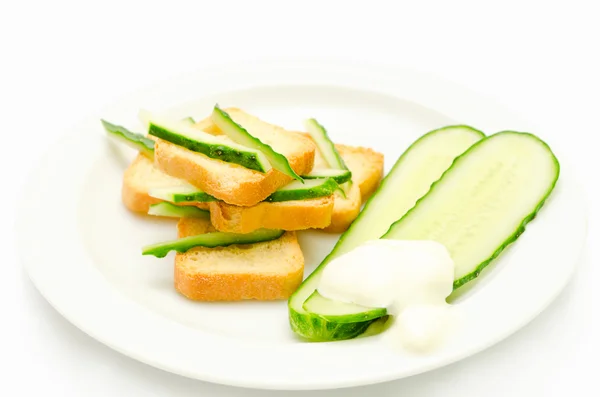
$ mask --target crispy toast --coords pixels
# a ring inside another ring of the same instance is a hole
[[[259,300],[274,300],[287,299],[296,289],[302,280],[304,269],[304,258],[294,232],[287,232],[276,240],[248,245],[235,245],[226,247],[210,248],[199,247],[175,255],[175,288],[187,298],[200,301],[234,301],[254,299]],[[215,231],[208,220],[193,218],[181,218],[177,224],[179,238]]]

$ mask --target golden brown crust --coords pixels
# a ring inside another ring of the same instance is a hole
[[[288,299],[301,283],[303,276],[303,268],[301,267],[288,274],[277,274],[273,275],[265,274],[190,273],[176,262],[174,271],[175,287],[180,293],[189,299],[199,301],[235,301],[252,299],[257,300],[277,300]]]
[[[334,206],[334,199],[332,195],[326,197],[308,200],[271,203],[263,202],[251,207],[241,207],[219,202],[210,203],[211,222],[218,231],[237,233],[249,233],[260,228],[290,230],[301,230],[313,228],[319,229],[328,226],[331,222],[332,211]]]

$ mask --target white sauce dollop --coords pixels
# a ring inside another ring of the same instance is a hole
[[[329,299],[371,307],[386,308],[389,315],[394,316],[394,323],[386,332],[393,343],[399,343],[406,349],[416,351],[429,350],[439,345],[453,328],[455,316],[451,305],[446,304],[446,299],[453,290],[454,270],[454,263],[444,245],[433,241],[419,240],[382,240],[370,240],[330,262],[323,271],[318,288],[319,293]]]

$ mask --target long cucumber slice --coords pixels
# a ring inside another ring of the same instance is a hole
[[[548,145],[532,134],[509,131],[504,131],[491,136],[474,145],[458,159],[404,217],[394,223],[382,238],[402,240],[432,240],[444,244],[448,249],[455,263],[454,289],[458,288],[478,276],[484,268],[523,233],[527,224],[536,216],[553,190],[560,173],[560,165]],[[376,309],[368,308],[360,312],[353,306],[345,315],[337,311],[335,320],[329,314],[333,301],[320,297],[323,301],[319,306],[307,301],[304,305],[319,315],[322,309],[331,321],[349,322],[354,318],[372,315]]]
[[[160,119],[155,116],[150,116],[149,121],[148,133],[164,140],[183,147],[189,150],[203,154],[211,158],[231,163],[238,164],[246,168],[265,173],[269,171],[272,167],[267,158],[261,151],[232,142],[226,142],[218,137],[197,129],[181,121],[177,121]]]
[[[189,218],[195,218],[210,219],[210,212],[196,207],[190,206],[178,206],[167,202],[164,202],[151,205],[148,211],[149,216],[150,215],[165,217],[169,217],[180,218],[184,217]]]
[[[216,198],[200,190],[193,186],[177,186],[175,187],[165,187],[150,189],[148,193],[151,197],[167,201],[172,203],[195,202],[209,202],[218,201]]]
[[[275,202],[310,199],[332,195],[336,190],[340,189],[338,184],[331,178],[326,179],[322,179],[308,180],[303,183],[296,181],[290,183],[279,189],[270,195],[265,201],[270,202]]]
[[[281,154],[274,151],[272,147],[264,143],[257,138],[251,135],[248,131],[238,124],[224,111],[215,105],[211,118],[217,127],[231,139],[235,142],[260,152],[268,159],[273,168],[299,181],[304,181],[291,167],[286,157]]]
[[[277,190],[263,201],[270,202],[276,202],[311,199],[315,198],[328,196],[340,189],[338,184],[331,178],[326,179],[316,179],[307,181],[303,183],[296,181],[290,183]],[[148,193],[151,197],[167,201],[172,203],[197,202],[211,202],[220,200],[192,186],[176,186],[174,187],[164,187],[151,189]]]
[[[350,181],[352,177],[352,173],[348,170],[330,169],[322,169],[318,170],[313,170],[310,174],[301,176],[305,179],[322,179],[331,178],[339,184],[342,184]]]
[[[142,255],[152,255],[161,258],[165,257],[170,251],[175,251],[183,253],[195,247],[206,247],[210,248],[230,246],[236,244],[252,244],[274,240],[282,236],[286,232],[281,230],[260,229],[251,233],[245,234],[218,232],[205,233],[200,235],[187,237],[171,241],[163,242],[146,246],[142,250]]]
[[[110,123],[108,121],[101,119],[102,124],[108,134],[115,139],[139,151],[151,159],[154,159],[154,141],[141,134],[135,133],[130,131],[124,127]]]
[[[452,163],[454,159],[485,136],[482,132],[467,126],[450,126],[426,133],[408,148],[396,162],[392,169],[383,180],[378,190],[367,202],[363,210],[349,228],[341,237],[332,251],[303,283],[291,297],[288,302],[291,329],[302,337],[312,340],[338,340],[352,338],[364,332],[373,320],[345,323],[329,321],[323,316],[312,314],[303,309],[303,304],[315,291],[318,285],[320,274],[329,261],[351,250],[365,241],[381,237],[389,228],[391,224],[402,217],[416,202],[419,198],[426,194],[432,185]]]
[[[319,151],[331,169],[336,170],[344,170],[350,172],[342,157],[337,150],[333,141],[329,137],[325,128],[315,119],[312,118],[305,121],[305,126],[310,136],[316,144]],[[341,186],[340,192],[343,198],[346,198],[346,195],[349,191],[352,184],[351,174],[350,173],[349,180],[343,183],[339,182]]]

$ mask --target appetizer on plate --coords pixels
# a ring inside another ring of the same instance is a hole
[[[103,120],[107,132],[141,152],[125,172],[121,198],[129,210],[159,216],[180,218],[177,228],[179,239],[145,246],[142,254],[163,257],[176,250],[174,287],[188,299],[204,301],[271,300],[288,299],[291,330],[308,341],[330,341],[354,338],[394,317],[392,326],[406,343],[421,347],[434,344],[450,318],[446,299],[454,290],[477,277],[484,268],[523,233],[551,193],[559,177],[560,165],[548,145],[532,134],[504,130],[489,136],[467,125],[446,126],[423,135],[400,156],[384,179],[383,155],[371,149],[332,142],[325,128],[314,119],[307,119],[304,131],[289,131],[236,108],[221,109],[217,104],[209,116],[197,123],[193,119],[173,120],[141,112],[147,134],[134,133]],[[344,234],[321,264],[303,282],[304,258],[295,233],[309,228]]]

